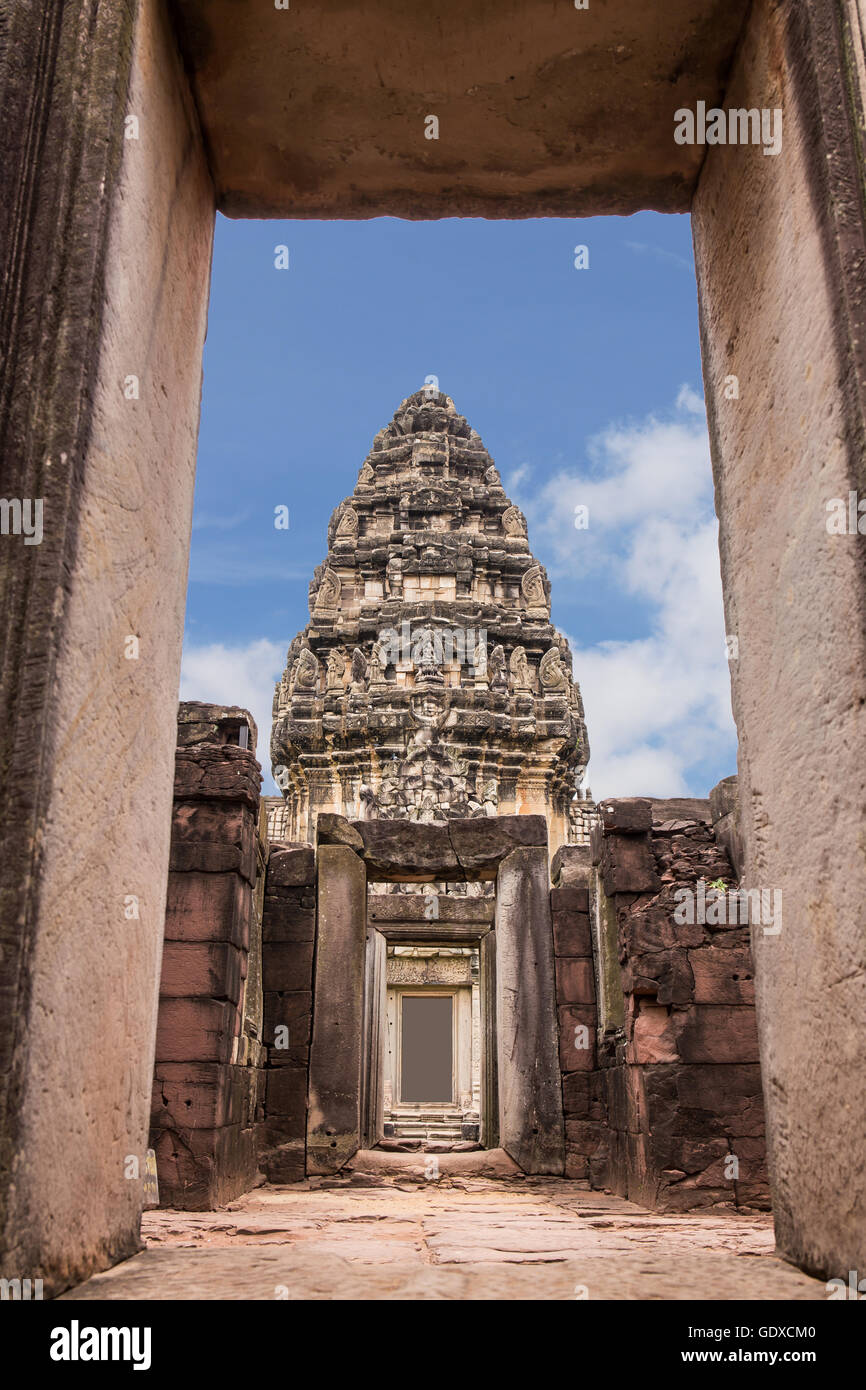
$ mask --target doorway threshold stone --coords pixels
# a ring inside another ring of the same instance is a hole
[[[454,1175],[504,1178],[525,1176],[520,1168],[503,1149],[442,1152],[394,1152],[378,1148],[369,1150],[359,1150],[342,1171],[348,1174],[364,1173],[405,1177],[430,1181],[439,1176],[447,1177]],[[438,1171],[433,1175],[429,1170],[433,1158]]]

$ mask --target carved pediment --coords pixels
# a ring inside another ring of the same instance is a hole
[[[341,581],[337,573],[330,568],[326,568],[320,585],[315,597],[313,612],[315,616],[330,614],[335,614],[339,602],[341,591]]]
[[[546,693],[567,693],[569,688],[568,674],[562,664],[561,653],[557,647],[552,647],[542,656],[539,666],[539,682]]]
[[[336,532],[336,539],[353,539],[357,536],[359,528],[359,519],[358,514],[353,507],[348,506],[342,511]]]
[[[502,525],[506,535],[513,538],[527,538],[527,528],[525,516],[520,509],[512,505],[505,510],[502,515]]]
[[[521,591],[529,609],[546,609],[547,601],[542,571],[540,565],[534,565],[525,571],[521,580]]]

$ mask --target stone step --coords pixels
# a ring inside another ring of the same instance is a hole
[[[393,1122],[396,1127],[403,1129],[416,1129],[420,1130],[449,1128],[450,1129],[461,1129],[461,1122],[425,1121],[407,1121],[397,1120]]]
[[[423,1146],[433,1143],[440,1143],[449,1145],[461,1142],[463,1137],[458,1133],[443,1133],[432,1132],[425,1134],[401,1135],[392,1136],[397,1142],[406,1143],[418,1143]]]
[[[401,1115],[397,1114],[392,1116],[390,1123],[406,1125],[438,1125],[445,1124],[458,1126],[464,1122],[461,1116],[446,1116],[440,1115],[418,1116]]]
[[[409,1135],[412,1134],[460,1134],[460,1125],[395,1125],[395,1133]]]
[[[390,1119],[395,1122],[450,1123],[461,1123],[463,1119],[462,1112],[452,1110],[446,1111],[435,1110],[423,1111],[405,1111],[395,1107],[390,1113]]]
[[[395,1137],[430,1137],[434,1135],[438,1137],[460,1137],[462,1133],[461,1126],[453,1126],[431,1125],[427,1126],[419,1125],[399,1125],[395,1127]]]

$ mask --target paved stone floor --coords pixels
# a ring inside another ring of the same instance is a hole
[[[571,1182],[545,1178],[516,1180],[444,1174],[439,1182],[357,1173],[342,1186],[261,1187],[216,1213],[188,1213],[166,1210],[146,1213],[142,1228],[147,1250],[64,1295],[66,1299],[448,1300],[647,1299],[660,1300],[825,1299],[825,1287],[775,1256],[771,1218],[765,1214],[660,1215]]]

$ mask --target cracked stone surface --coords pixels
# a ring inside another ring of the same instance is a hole
[[[660,1214],[568,1181],[547,1178],[503,1180],[445,1175],[437,1182],[356,1174],[346,1182],[258,1188],[219,1212],[197,1213],[163,1210],[146,1213],[141,1226],[146,1250],[64,1295],[64,1299],[287,1299],[292,1300],[397,1299],[542,1300],[546,1299],[755,1300],[816,1300],[826,1298],[824,1285],[775,1256],[772,1220],[765,1213]]]

